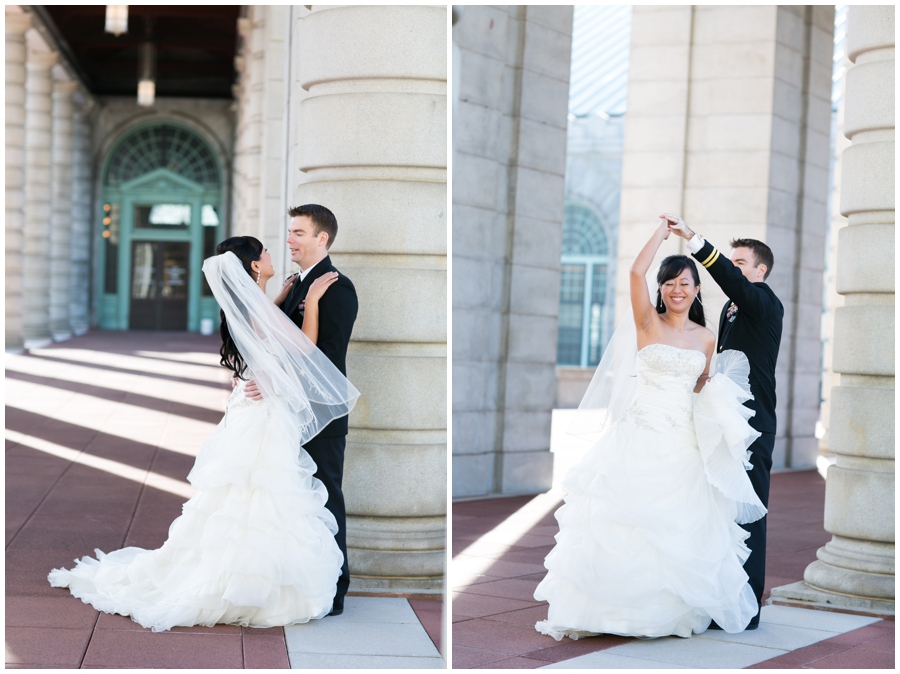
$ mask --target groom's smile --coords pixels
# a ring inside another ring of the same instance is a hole
[[[289,224],[287,242],[292,262],[299,265],[302,270],[308,269],[326,256],[328,235],[323,231],[317,233],[313,221],[308,215],[292,217]]]

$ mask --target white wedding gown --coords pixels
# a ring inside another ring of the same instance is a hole
[[[760,435],[745,422],[753,413],[741,404],[748,396],[746,358],[738,352],[725,352],[726,361],[742,360],[741,385],[717,373],[698,395],[692,391],[707,359],[703,353],[655,343],[637,352],[637,394],[622,419],[612,425],[563,482],[566,503],[555,513],[560,527],[556,545],[544,560],[548,573],[535,590],[535,599],[549,601],[548,620],[537,622],[536,629],[559,640],[565,635],[575,639],[602,633],[647,637],[674,635],[685,637],[705,631],[713,618],[727,632],[741,632],[757,612],[757,603],[742,566],[750,553],[744,542],[748,535],[735,521],[753,521],[766,514],[745,473],[748,446]]]
[[[313,476],[317,466],[299,444],[299,431],[289,411],[277,400],[250,401],[243,393],[244,383],[239,381],[227,405],[225,416],[202,447],[187,480],[199,492],[183,505],[183,514],[171,524],[168,540],[156,551],[129,547],[107,554],[95,549],[97,558],[83,557],[72,570],[55,569],[47,576],[52,586],[69,588],[72,594],[101,611],[125,615],[156,632],[176,626],[231,624],[255,627],[280,626],[320,618],[330,612],[343,557],[333,537],[337,527],[333,516],[324,506],[328,496],[324,485]]]

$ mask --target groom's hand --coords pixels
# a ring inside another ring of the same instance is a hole
[[[246,385],[244,390],[245,396],[253,400],[262,400],[263,397],[259,390],[255,381],[250,379]]]
[[[668,225],[669,231],[673,232],[677,235],[689,241],[695,234],[686,224],[681,218],[670,213],[664,213],[658,217],[665,219]]]

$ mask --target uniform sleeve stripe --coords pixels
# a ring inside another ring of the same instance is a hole
[[[712,264],[715,262],[719,255],[719,251],[714,248],[712,253],[710,254],[708,258],[701,263],[704,267],[708,268]]]

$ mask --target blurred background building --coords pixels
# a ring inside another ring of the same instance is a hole
[[[15,352],[97,330],[174,330],[210,333],[218,324],[218,308],[201,274],[201,263],[224,237],[254,234],[268,247],[279,276],[294,272],[285,245],[288,206],[322,202],[335,212],[341,228],[332,250],[334,262],[356,285],[361,305],[348,358],[348,375],[363,395],[350,420],[345,477],[350,555],[355,588],[429,591],[441,588],[445,542],[446,478],[446,265],[447,11],[445,6],[202,6],[7,5],[6,10],[6,349]]]
[[[759,238],[772,246],[776,262],[768,282],[785,305],[785,323],[777,370],[778,424],[773,468],[827,470],[825,527],[835,538],[818,552],[801,588],[786,589],[781,598],[893,611],[894,584],[894,12],[893,7],[780,6],[703,6],[612,7],[468,6],[457,8],[454,27],[453,246],[453,495],[458,498],[542,492],[552,485],[551,421],[557,408],[576,406],[616,322],[628,309],[627,270],[664,210],[675,212],[723,251],[735,236]],[[707,318],[714,329],[725,296],[701,268]],[[681,239],[664,243],[659,256],[686,251]]]

